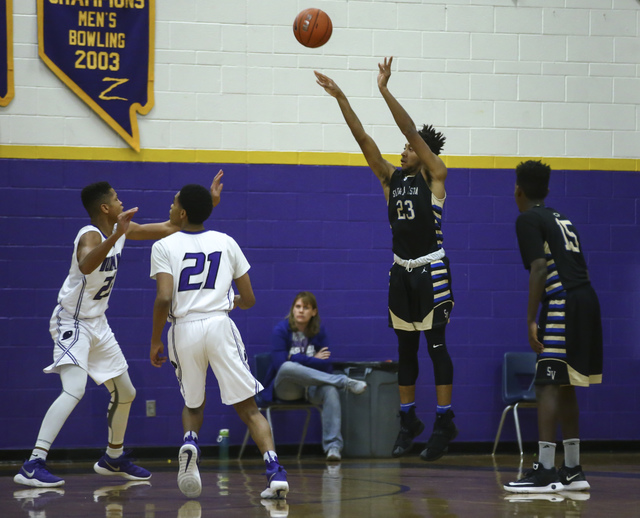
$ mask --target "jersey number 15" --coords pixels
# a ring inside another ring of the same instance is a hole
[[[565,245],[565,250],[579,253],[580,251],[579,241],[577,235],[571,231],[569,227],[572,223],[568,220],[562,220],[556,219],[556,222],[561,230],[564,239]]]

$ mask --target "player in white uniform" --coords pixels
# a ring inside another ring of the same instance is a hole
[[[50,332],[54,342],[53,363],[43,370],[48,373],[59,373],[62,384],[62,393],[53,403],[44,417],[32,455],[14,478],[16,483],[37,487],[56,487],[64,484],[64,480],[50,473],[46,467],[46,459],[53,442],[67,419],[84,394],[88,375],[98,384],[104,384],[111,394],[108,410],[108,446],[104,455],[94,466],[95,472],[105,475],[119,475],[131,480],[147,480],[151,475],[147,470],[133,464],[124,453],[123,444],[130,408],[136,392],[127,373],[128,365],[108,323],[105,314],[122,255],[122,251],[126,238],[138,240],[162,238],[176,232],[179,228],[168,222],[141,225],[130,221],[138,209],[133,208],[126,211],[113,188],[106,182],[98,182],[84,188],[81,195],[83,204],[91,218],[91,224],[81,228],[75,239],[70,271],[58,295],[58,304],[54,310],[50,323]],[[210,189],[217,205],[219,200],[222,172],[218,172]]]
[[[278,461],[269,424],[257,407],[254,396],[264,389],[251,373],[242,339],[228,312],[235,308],[248,309],[254,305],[255,298],[248,272],[250,266],[236,241],[226,234],[205,230],[203,223],[209,217],[212,207],[205,204],[209,194],[203,186],[192,184],[184,187],[177,193],[171,206],[170,221],[182,230],[155,243],[151,254],[151,276],[157,282],[157,294],[154,306],[150,357],[152,365],[160,368],[166,360],[161,336],[167,319],[171,324],[168,334],[168,349],[169,359],[174,368],[185,403],[182,414],[184,442],[179,452],[178,486],[186,497],[195,498],[201,494],[202,486],[198,465],[199,459],[198,434],[202,425],[207,371],[210,364],[218,381],[222,403],[232,405],[248,428],[266,463],[267,487],[261,494],[262,498],[285,498],[289,488],[285,471]],[[232,285],[233,281],[238,291],[235,295]]]

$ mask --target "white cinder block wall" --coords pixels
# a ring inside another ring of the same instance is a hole
[[[447,0],[362,1],[234,0],[156,0],[156,57],[155,108],[139,120],[141,147],[149,149],[205,149],[218,150],[358,152],[334,101],[316,85],[312,70],[320,70],[334,78],[348,95],[357,113],[384,153],[397,153],[404,142],[376,88],[377,63],[383,56],[394,55],[394,72],[389,86],[417,123],[429,122],[445,130],[448,140],[445,155],[545,156],[608,158],[640,158],[640,0]],[[15,97],[8,107],[0,109],[0,145],[30,145],[127,148],[125,143],[49,71],[37,56],[36,1],[14,0]],[[333,38],[321,49],[307,49],[295,42],[291,26],[296,13],[310,5],[327,11],[334,22]]]

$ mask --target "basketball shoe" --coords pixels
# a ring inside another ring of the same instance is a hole
[[[99,474],[109,476],[120,476],[130,480],[148,480],[151,476],[151,472],[132,463],[128,456],[130,452],[126,452],[116,459],[111,458],[106,454],[94,464],[94,471]]]
[[[590,489],[590,484],[588,483],[580,465],[570,468],[567,467],[563,464],[561,468],[558,470],[558,474],[560,481],[563,485],[565,491],[581,491]]]
[[[420,456],[422,460],[429,461],[434,461],[442,457],[448,450],[449,443],[457,437],[458,431],[452,420],[455,416],[452,410],[448,409],[446,413],[442,414],[437,414],[432,434],[426,445],[426,449],[422,451]]]
[[[400,412],[401,424],[401,428],[394,445],[392,452],[392,457],[401,457],[411,449],[413,444],[413,439],[419,435],[424,431],[425,425],[415,414],[415,408],[413,405],[408,412]]]
[[[266,475],[267,479],[267,487],[261,494],[262,499],[285,499],[289,490],[289,486],[287,480],[287,473],[281,465],[280,466],[277,460],[267,463]]]
[[[198,466],[200,458],[200,450],[195,439],[187,439],[179,450],[179,471],[177,479],[178,486],[183,494],[189,498],[196,498],[201,495],[202,488],[202,484]]]
[[[24,485],[34,487],[58,487],[64,485],[65,481],[61,478],[50,473],[47,469],[45,460],[40,458],[36,458],[25,462],[21,468],[18,474],[14,476],[14,482]]]
[[[532,469],[527,471],[521,479],[504,485],[504,490],[515,493],[555,493],[563,490],[564,486],[561,482],[555,467],[548,469],[543,468],[539,463],[534,463]]]

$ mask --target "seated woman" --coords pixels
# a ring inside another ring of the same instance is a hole
[[[326,331],[320,322],[316,298],[312,293],[304,291],[296,294],[287,318],[274,327],[272,338],[271,365],[264,383],[265,389],[258,395],[263,401],[277,400],[291,401],[305,398],[312,403],[322,406],[323,447],[328,461],[340,461],[343,442],[341,431],[341,405],[338,389],[345,389],[355,394],[362,394],[367,386],[366,382],[349,378],[343,374],[334,374],[329,351]]]

